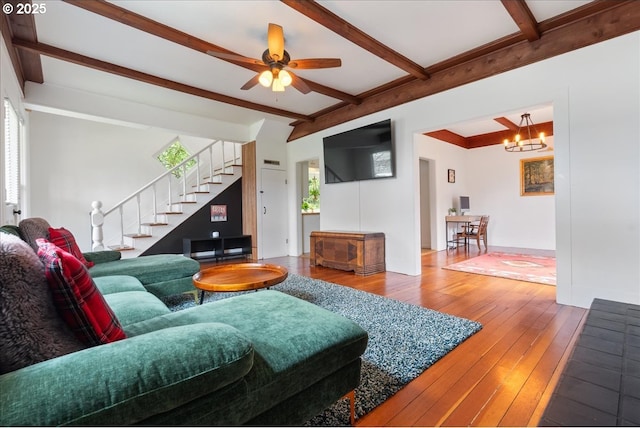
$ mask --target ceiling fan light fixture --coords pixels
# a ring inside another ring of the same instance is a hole
[[[284,92],[285,88],[285,87],[279,77],[276,77],[273,81],[272,87],[272,91],[275,92]]]
[[[293,79],[292,78],[291,74],[285,70],[281,70],[278,75],[278,77],[283,87],[287,87],[287,86],[291,85]]]
[[[504,140],[504,147],[507,152],[519,152],[534,151],[546,148],[548,146],[545,142],[545,136],[543,132],[538,133],[532,121],[531,121],[529,112],[521,115],[521,120],[516,134],[513,141]],[[521,131],[525,132],[525,139],[522,139],[521,135]],[[537,142],[536,139],[536,134],[537,136]]]
[[[259,81],[262,86],[266,87],[270,87],[274,79],[273,78],[273,74],[271,70],[266,70],[260,74]]]

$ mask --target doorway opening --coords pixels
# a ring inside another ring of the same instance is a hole
[[[320,192],[320,172],[318,159],[311,159],[297,163],[297,168],[298,196],[297,200],[300,201],[299,214],[299,230],[300,236],[299,243],[302,255],[310,253],[310,233],[315,230],[320,230],[320,203],[321,199]]]
[[[435,178],[433,175],[435,169],[433,160],[420,158],[419,163],[419,174],[420,178],[419,182],[420,206],[420,240],[422,252],[437,248],[437,244],[435,241],[436,235],[433,222],[432,220],[436,218],[435,211]]]
[[[431,248],[442,250],[447,248],[447,225],[444,219],[453,208],[460,212],[462,195],[471,197],[471,208],[464,213],[474,217],[489,215],[491,220],[488,227],[488,243],[494,251],[525,254],[556,253],[556,196],[554,190],[554,173],[528,175],[526,166],[530,164],[547,168],[555,162],[555,144],[553,132],[553,104],[541,104],[507,112],[451,124],[444,128],[422,133],[416,137],[416,153],[418,160],[420,179],[417,204],[420,208],[420,252],[431,242]],[[505,138],[514,138],[522,112],[529,112],[536,126],[545,131],[547,147],[536,151],[506,152],[502,143]],[[481,255],[474,242],[469,248],[469,256]],[[544,191],[527,192],[528,182],[535,188],[544,185]]]

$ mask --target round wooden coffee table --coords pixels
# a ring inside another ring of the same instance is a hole
[[[287,269],[281,266],[272,264],[250,263],[240,263],[236,264],[228,264],[211,267],[196,273],[193,277],[194,286],[200,290],[200,304],[202,304],[205,291],[214,292],[233,292],[262,289],[275,285],[285,280],[288,275]]]

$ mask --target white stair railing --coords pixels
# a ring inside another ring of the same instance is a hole
[[[129,230],[136,230],[130,235],[137,236],[143,236],[143,212],[148,211],[152,220],[150,224],[161,224],[160,216],[172,214],[175,206],[187,201],[190,186],[194,187],[195,191],[199,191],[203,184],[201,168],[208,170],[209,176],[207,180],[210,182],[216,174],[224,174],[230,166],[241,165],[241,150],[237,149],[240,143],[228,142],[217,140],[208,145],[182,162],[145,185],[125,198],[108,210],[102,211],[102,202],[98,201],[92,202],[91,220],[92,232],[92,250],[97,251],[104,249],[104,230],[105,219],[111,214],[115,212],[119,213],[119,225],[114,233],[119,234],[119,244],[115,246],[116,250],[126,248],[125,239],[128,235],[125,231],[127,222],[129,219]],[[167,194],[158,196],[159,184],[166,179],[167,185]],[[160,199],[166,202],[167,210],[163,215],[158,208]],[[135,210],[131,217],[125,217],[125,207],[129,210],[132,203]],[[149,207],[143,206],[143,195],[150,194]],[[182,191],[182,195],[175,195],[174,190],[176,180]],[[214,147],[220,150],[219,161],[216,165],[218,158],[214,154]],[[207,152],[209,156],[205,156],[204,167],[200,156]],[[195,159],[195,164],[192,168],[188,168],[188,164]],[[227,162],[228,156],[227,151],[231,151],[231,159]],[[174,174],[177,170],[181,174]],[[215,167],[220,164],[220,168]]]

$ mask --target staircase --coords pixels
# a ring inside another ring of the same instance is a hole
[[[91,215],[93,251],[108,249],[121,251],[123,258],[131,258],[139,255],[156,243],[238,179],[242,174],[241,144],[219,140],[212,143],[125,198],[107,211],[102,212],[102,202],[93,201]]]

